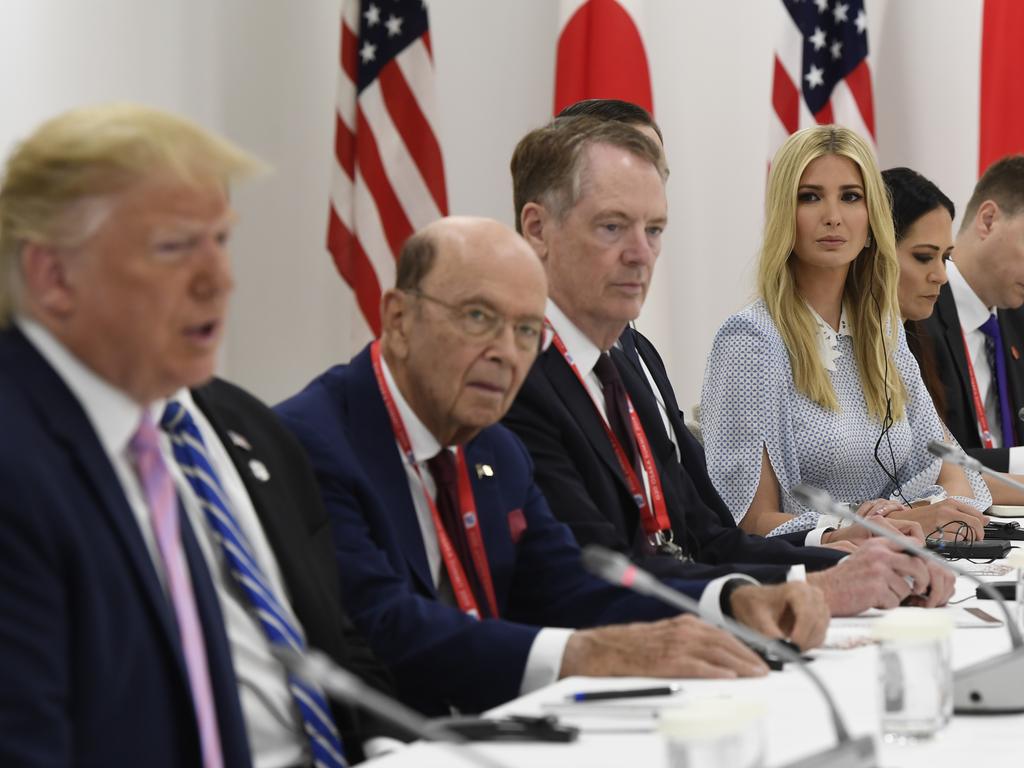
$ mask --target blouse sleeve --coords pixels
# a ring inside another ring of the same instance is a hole
[[[708,360],[701,394],[701,423],[710,478],[737,522],[741,521],[749,509],[760,481],[762,455],[765,449],[782,493],[779,508],[795,517],[770,532],[774,535],[814,528],[818,514],[796,503],[788,491],[800,482],[799,464],[793,439],[789,403],[792,396],[792,381],[789,362],[782,340],[766,312],[755,306],[729,318],[717,332]]]
[[[913,434],[911,453],[901,470],[902,492],[907,501],[931,495],[936,488],[935,484],[941,467],[941,460],[926,451],[928,442],[933,440],[944,441],[949,439],[922,379],[917,361],[907,345],[904,328],[900,324],[895,358],[897,368],[907,390],[907,418]],[[974,497],[956,497],[983,511],[992,504],[991,495],[980,474],[965,468],[965,472]]]

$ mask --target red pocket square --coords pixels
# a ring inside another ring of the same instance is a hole
[[[517,508],[510,511],[507,516],[510,534],[513,544],[518,543],[523,533],[527,527],[527,522],[524,514],[522,508]]]

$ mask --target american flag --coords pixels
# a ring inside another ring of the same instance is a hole
[[[351,287],[364,318],[375,336],[380,332],[379,303],[382,289],[394,285],[395,260],[404,241],[415,231],[448,213],[443,161],[436,131],[433,64],[426,4],[420,0],[346,0],[342,12],[340,69],[336,108],[335,166],[333,170],[327,245],[340,274]]]
[[[780,0],[782,7],[781,29],[775,54],[772,96],[773,109],[778,119],[772,149],[780,145],[787,135],[814,124],[838,123],[854,130],[870,141],[874,142],[875,132],[871,77],[868,61],[867,20],[863,0]]]

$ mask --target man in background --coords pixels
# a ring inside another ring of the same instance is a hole
[[[574,112],[528,134],[517,146],[511,162],[518,227],[546,267],[550,296],[545,312],[557,338],[536,362],[504,423],[522,439],[535,463],[537,480],[557,517],[570,526],[581,545],[596,543],[630,555],[638,565],[662,576],[717,577],[737,570],[767,582],[806,578],[823,590],[833,615],[853,615],[871,606],[892,607],[915,595],[922,604],[943,604],[953,591],[953,579],[940,569],[931,569],[882,541],[869,542],[837,566],[843,553],[819,548],[821,530],[813,541],[769,539],[740,531],[708,478],[702,448],[685,427],[663,364],[652,344],[629,325],[641,313],[668,218],[665,190],[667,171],[657,129],[645,110],[623,101],[593,100],[568,110]]]
[[[428,714],[484,710],[569,675],[695,677],[732,677],[765,674],[762,662],[726,633],[651,600],[608,585],[585,572],[570,531],[556,521],[533,479],[531,459],[518,439],[498,425],[542,346],[546,284],[543,268],[526,243],[510,229],[492,220],[454,217],[438,221],[410,238],[399,256],[396,285],[381,297],[382,335],[347,364],[331,368],[276,410],[310,453],[334,529],[337,562],[346,608],[379,657],[392,667],[403,700]],[[708,613],[731,612],[736,619],[775,637],[788,636],[804,647],[818,644],[829,620],[819,592],[805,585],[759,586],[744,578],[725,578],[711,590],[704,580],[678,580],[672,585],[697,598]]]
[[[1019,416],[1024,403],[1024,318],[1019,310],[1024,303],[1024,155],[1013,155],[995,162],[980,178],[967,205],[955,243],[952,261],[947,264],[948,282],[941,287],[933,315],[920,323],[925,332],[918,340],[929,351],[944,389],[945,413],[940,414],[954,437],[966,451],[997,471],[1024,474],[1024,427]]]

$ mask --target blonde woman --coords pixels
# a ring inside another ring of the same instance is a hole
[[[990,496],[980,477],[934,459],[926,450],[927,441],[946,436],[906,342],[897,304],[898,268],[889,200],[870,147],[851,130],[835,126],[817,126],[792,135],[776,154],[769,177],[764,238],[758,269],[758,300],[726,321],[716,335],[704,379],[701,412],[710,477],[742,529],[766,535],[808,530],[807,544],[855,542],[864,536],[860,529],[833,530],[820,523],[818,513],[797,503],[789,491],[801,481],[826,489],[837,500],[855,505],[861,514],[882,515],[905,531],[902,521],[916,521],[926,535],[943,526],[948,535],[963,522],[980,539]]]

